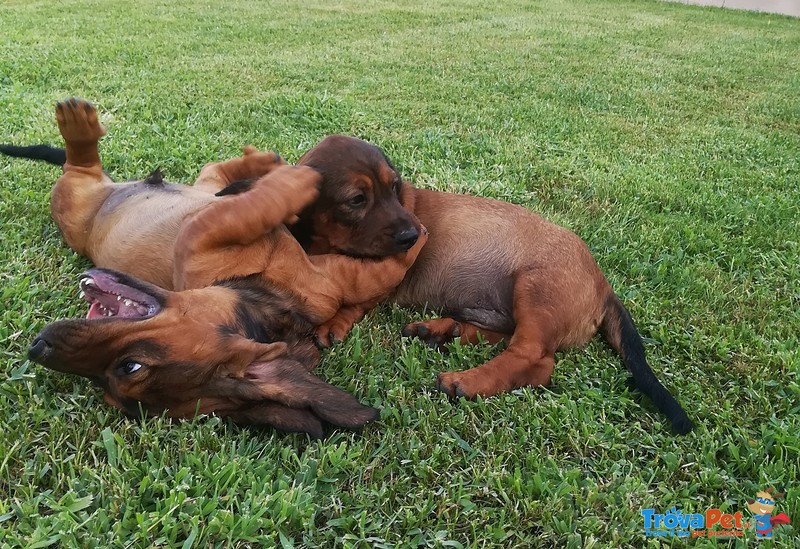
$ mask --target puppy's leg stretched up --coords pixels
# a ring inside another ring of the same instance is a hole
[[[201,171],[193,186],[199,189],[207,191],[213,194],[221,190],[233,182],[239,180],[257,179],[269,173],[276,168],[287,163],[276,152],[260,152],[250,144],[243,148],[243,156],[225,161],[206,164]]]
[[[111,191],[112,180],[103,172],[98,150],[98,141],[106,132],[98,120],[95,108],[88,102],[73,98],[56,104],[56,117],[60,132],[65,141],[66,157],[62,175],[56,182],[51,194],[51,208],[52,214],[63,235],[64,239],[71,248],[82,255],[87,255],[87,242],[95,215]]]

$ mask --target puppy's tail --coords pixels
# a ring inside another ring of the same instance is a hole
[[[41,161],[60,166],[66,163],[66,153],[64,148],[57,148],[45,144],[30,146],[19,146],[2,144],[0,147],[0,152],[9,156]]]
[[[631,373],[636,387],[649,397],[660,411],[665,414],[671,422],[673,430],[678,434],[685,434],[692,430],[693,424],[679,403],[658,380],[646,360],[643,343],[630,315],[617,296],[611,291],[606,298],[604,318],[600,326],[600,331],[611,346],[621,357],[624,364]]]

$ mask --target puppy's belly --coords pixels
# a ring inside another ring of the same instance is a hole
[[[487,253],[464,257],[420,258],[396,291],[395,300],[399,305],[438,310],[445,316],[470,323],[484,329],[511,334],[515,328],[513,316],[513,276],[507,267]]]
[[[182,223],[187,216],[214,200],[213,196],[183,185],[172,184],[148,185],[141,182],[115,184],[114,190],[100,209],[94,219],[87,248],[88,256],[97,266],[119,270],[168,289],[172,289],[174,245]]]

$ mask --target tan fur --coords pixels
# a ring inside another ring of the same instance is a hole
[[[465,372],[448,372],[440,375],[439,383],[446,392],[466,396],[491,395],[526,385],[548,385],[554,366],[554,353],[560,348],[584,344],[596,333],[603,318],[603,303],[611,289],[583,241],[575,235],[518,206],[494,200],[415,189],[413,193],[413,211],[433,236],[393,297],[401,305],[425,305],[434,309],[454,310],[469,319],[466,309],[483,306],[487,309],[499,311],[512,322],[508,328],[482,320],[480,312],[472,323],[464,322],[458,333],[464,343],[470,342],[483,328],[493,340],[502,333],[508,344],[506,350],[486,364]],[[488,301],[481,305],[479,296],[487,296],[483,285],[505,285],[511,290],[509,294],[495,296],[488,291]],[[437,334],[437,325],[431,324],[428,330]]]
[[[377,261],[356,259],[338,255],[308,257],[292,236],[278,225],[296,219],[296,214],[316,198],[319,175],[309,168],[288,166],[275,152],[261,153],[247,146],[242,157],[205,165],[194,187],[170,184],[149,185],[143,181],[115,184],[102,171],[96,144],[105,131],[98,121],[95,109],[86,101],[70,100],[57,104],[56,117],[66,145],[67,163],[51,194],[51,211],[68,245],[101,267],[116,269],[171,290],[204,287],[217,280],[240,276],[259,275],[272,283],[295,292],[306,302],[320,323],[331,318],[339,307],[376,299],[398,284],[426,240],[422,237],[412,250]],[[259,178],[251,190],[235,196],[217,197],[213,194],[234,180]]]

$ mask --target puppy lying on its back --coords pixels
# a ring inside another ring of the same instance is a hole
[[[480,335],[489,342],[507,341],[507,349],[487,363],[467,371],[440,373],[437,385],[450,396],[487,396],[525,386],[548,385],[554,368],[554,354],[558,349],[584,344],[599,330],[632,374],[635,383],[669,419],[676,433],[685,434],[694,427],[681,406],[656,378],[646,360],[642,341],[627,310],[616,296],[584,242],[578,236],[521,207],[495,200],[415,188],[403,181],[380,149],[363,141],[345,136],[330,136],[304,155],[297,164],[317,169],[323,176],[319,199],[302,213],[300,222],[292,231],[314,253],[334,251],[355,256],[385,256],[396,252],[396,240],[389,235],[413,232],[417,218],[431,233],[428,242],[392,297],[397,304],[443,310],[444,318],[407,325],[402,332],[439,346],[457,337],[464,343],[476,343]],[[344,308],[335,318],[317,331],[322,342],[341,338],[374,302]]]
[[[97,266],[122,271],[166,289],[178,290],[208,286],[219,280],[254,276],[293,293],[310,306],[316,323],[330,319],[342,305],[356,304],[379,297],[397,286],[416,257],[426,238],[414,239],[390,257],[385,256],[376,261],[333,255],[309,257],[281,223],[298,219],[295,214],[317,198],[320,175],[311,168],[288,166],[275,152],[260,153],[247,146],[243,157],[206,165],[193,186],[165,183],[157,171],[145,180],[114,184],[102,169],[97,143],[105,132],[91,103],[73,99],[56,104],[56,118],[65,143],[63,174],[56,182],[51,193],[51,212],[67,244]],[[60,154],[56,148],[44,153],[36,148],[3,148],[10,153],[53,161]],[[214,195],[236,180],[251,180],[250,191],[233,196]]]

